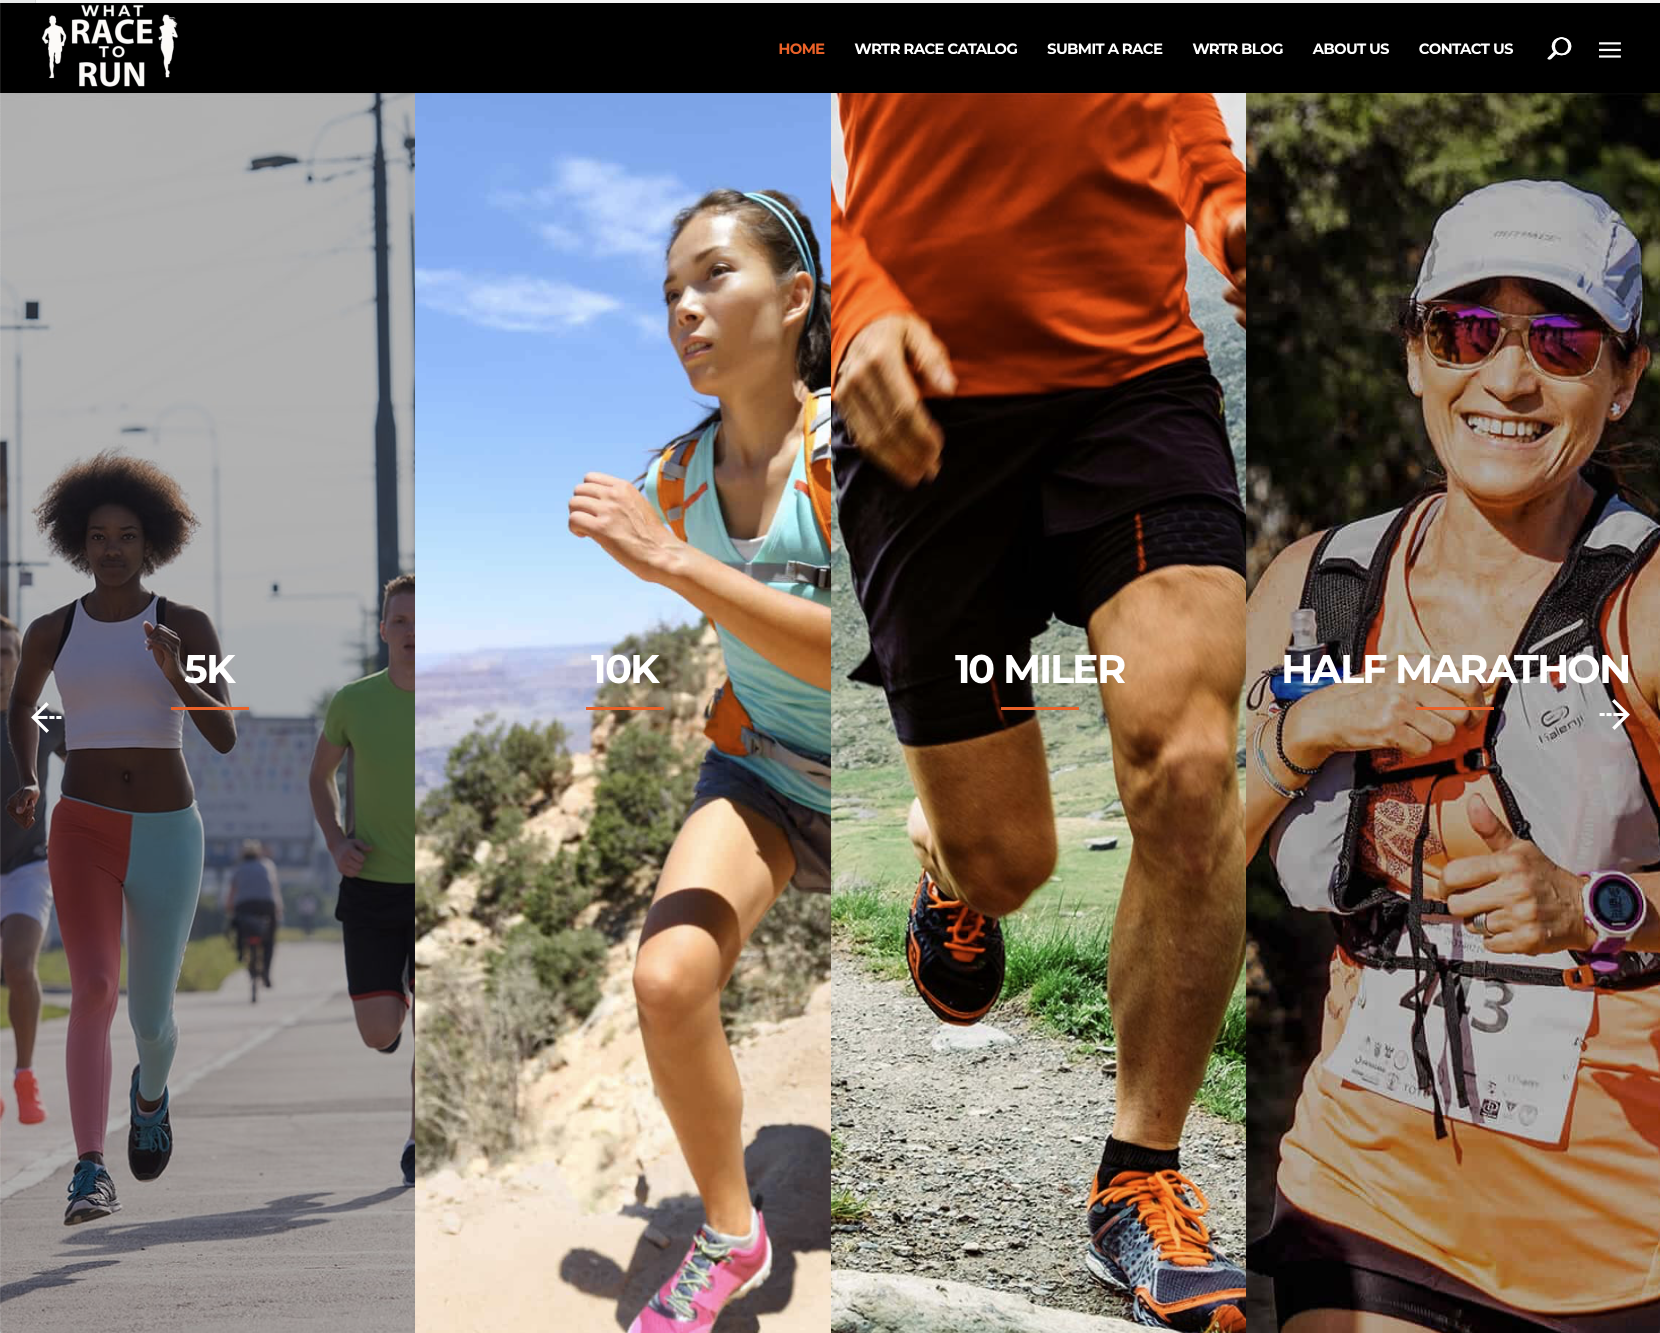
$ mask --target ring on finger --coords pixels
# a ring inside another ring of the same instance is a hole
[[[1486,937],[1490,936],[1490,932],[1487,912],[1478,912],[1471,917],[1469,925],[1473,933]]]

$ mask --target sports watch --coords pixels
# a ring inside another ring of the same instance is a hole
[[[1618,965],[1610,956],[1620,953],[1645,922],[1648,908],[1646,897],[1631,877],[1618,871],[1600,871],[1588,877],[1583,888],[1584,918],[1597,934],[1597,942],[1589,952],[1593,957],[1590,967],[1599,972],[1614,971]]]

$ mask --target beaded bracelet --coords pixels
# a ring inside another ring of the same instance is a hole
[[[1283,745],[1283,730],[1284,722],[1290,710],[1290,705],[1286,705],[1277,715],[1275,727],[1275,740],[1278,757],[1288,770],[1301,776],[1310,777],[1317,775],[1318,768],[1311,769],[1302,767],[1289,759]]]
[[[1288,801],[1297,799],[1305,794],[1305,789],[1289,789],[1280,784],[1270,769],[1263,746],[1263,734],[1272,719],[1264,719],[1254,738],[1253,745],[1259,771],[1264,780],[1273,791]]]

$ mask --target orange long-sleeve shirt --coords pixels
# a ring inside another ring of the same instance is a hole
[[[1245,178],[1211,94],[1127,94],[841,93],[839,103],[847,170],[844,207],[832,203],[833,366],[838,367],[852,337],[880,315],[915,310],[946,345],[961,395],[1018,394],[1107,385],[1203,353],[1203,339],[1187,311],[1185,225],[1192,224],[1205,257],[1225,273],[1226,220],[1245,203]]]

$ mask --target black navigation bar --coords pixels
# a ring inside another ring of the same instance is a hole
[[[1480,91],[1519,76],[1553,87],[1645,88],[1657,43],[1623,16],[1642,7],[1511,7],[1244,5],[837,5],[795,9],[737,4],[471,4],[447,7],[369,3],[263,4],[206,3],[42,4],[13,1],[0,6],[0,81],[8,93],[301,92],[388,83],[417,92],[585,87],[629,92],[643,88],[830,89],[875,75],[952,88],[1135,87],[1144,79],[1198,76],[1200,86],[1261,90],[1332,87],[1378,90]],[[164,8],[174,22],[165,46],[160,32]]]

